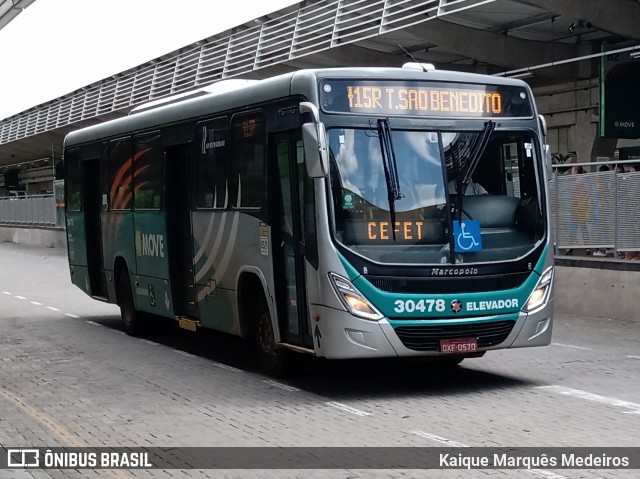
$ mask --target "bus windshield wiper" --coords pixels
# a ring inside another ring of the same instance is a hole
[[[488,144],[490,138],[495,128],[496,123],[492,121],[485,122],[483,130],[471,147],[471,153],[469,162],[466,168],[466,172],[462,178],[460,178],[460,170],[456,172],[456,191],[458,198],[458,219],[460,222],[463,210],[462,205],[466,190],[473,174],[478,165],[481,158]],[[454,160],[454,167],[455,165],[455,158]]]
[[[471,179],[472,175],[477,167],[480,159],[486,148],[491,135],[495,128],[495,122],[491,121],[487,121],[481,134],[479,141],[474,144],[472,148],[472,154],[467,171],[462,181],[463,186],[465,189]]]
[[[382,154],[383,166],[387,188],[387,193],[392,230],[393,240],[396,241],[395,226],[396,221],[395,202],[405,197],[400,190],[400,186],[397,169],[397,165],[394,148],[393,147],[391,131],[388,118],[377,120],[378,126],[378,133]]]
[[[489,140],[495,128],[495,122],[491,121],[487,121],[484,126],[483,130],[471,146],[471,152],[469,162],[466,168],[461,163],[460,153],[456,153],[452,147],[452,161],[455,174],[456,200],[454,206],[450,210],[460,224],[462,223],[463,205],[463,201],[468,185],[475,170],[487,146]],[[450,249],[450,261],[455,264],[455,247]],[[453,236],[453,228],[451,228],[450,241],[453,244],[455,240]],[[463,171],[467,171],[462,175]]]

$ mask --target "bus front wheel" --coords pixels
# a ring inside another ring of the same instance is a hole
[[[136,336],[142,333],[143,329],[143,319],[140,313],[136,310],[128,270],[124,269],[120,272],[118,286],[118,296],[121,313],[121,317],[125,332],[130,335]]]
[[[257,304],[256,333],[256,344],[259,358],[263,371],[267,374],[274,377],[280,377],[286,374],[286,350],[278,347],[273,329],[268,305],[264,294],[262,294]]]

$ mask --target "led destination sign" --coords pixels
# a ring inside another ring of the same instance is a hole
[[[487,92],[464,90],[453,90],[422,88],[401,88],[369,86],[365,87],[348,85],[346,90],[351,111],[376,109],[381,110],[404,110],[421,111],[434,113],[449,112],[480,114],[501,115],[503,111],[503,98],[501,94],[496,92]]]
[[[391,221],[367,221],[366,228],[367,239],[372,242],[379,241],[389,241],[395,232],[397,240],[399,236],[402,241],[419,241],[423,240],[424,234],[423,229],[424,221],[396,221],[393,228]]]
[[[443,241],[444,235],[444,228],[442,222],[426,219],[410,219],[396,220],[395,225],[388,219],[384,220],[347,220],[345,224],[345,239],[362,244],[412,244],[435,243]]]
[[[327,80],[321,86],[324,111],[384,115],[404,115],[437,117],[441,116],[464,117],[530,117],[534,114],[525,88],[511,85],[460,84],[436,82],[419,82],[344,80]]]

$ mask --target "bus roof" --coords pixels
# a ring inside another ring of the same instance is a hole
[[[150,107],[146,104],[133,111],[131,115],[109,121],[74,131],[67,135],[64,142],[64,149],[86,143],[128,134],[134,131],[151,130],[169,124],[206,117],[217,112],[223,113],[233,109],[296,95],[312,100],[317,100],[317,84],[320,79],[331,78],[336,79],[343,78],[403,80],[410,81],[431,80],[435,81],[501,85],[516,85],[530,88],[523,80],[471,73],[440,70],[431,70],[423,71],[418,69],[371,67],[360,68],[352,67],[339,68],[307,69],[287,73],[259,81],[248,82],[238,88],[226,89],[212,88],[211,92],[200,93],[194,96],[187,94],[186,99],[170,97],[164,101],[159,100],[156,107],[153,101]]]
[[[239,79],[226,79],[214,83],[199,89],[165,97],[142,104],[132,109],[129,113],[130,115],[172,103],[183,101],[187,99],[194,98],[210,94],[220,94],[242,88],[250,84],[259,82],[259,80]]]

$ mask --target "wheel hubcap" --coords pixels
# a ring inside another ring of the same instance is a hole
[[[268,355],[273,355],[275,351],[274,342],[274,338],[272,330],[269,323],[269,316],[263,313],[259,318],[258,325],[259,329],[258,334],[260,346],[261,351]]]

